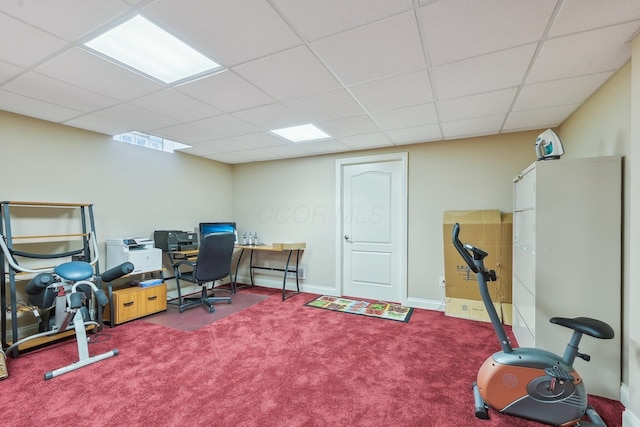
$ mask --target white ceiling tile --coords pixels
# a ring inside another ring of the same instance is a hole
[[[360,115],[358,116],[353,116],[317,123],[317,127],[318,127],[333,137],[336,138],[360,134],[366,134],[379,131],[378,127],[370,117],[366,115]]]
[[[287,158],[303,156],[308,156],[312,154],[305,146],[307,144],[289,144],[285,145],[275,146],[257,150],[253,150],[249,155],[253,156],[256,152],[255,160],[269,160],[279,158]]]
[[[512,131],[538,129],[547,127],[552,128],[557,126],[569,116],[580,104],[574,104],[540,109],[514,112],[508,116],[503,129],[505,131]]]
[[[205,143],[201,143],[196,146],[182,149],[180,151],[187,154],[195,155],[199,156],[206,157],[217,154],[221,154],[221,151],[215,147],[209,144]]]
[[[504,114],[495,115],[468,119],[450,122],[446,122],[442,123],[442,129],[445,139],[451,139],[474,135],[477,136],[483,135],[498,134],[501,128],[506,115]]]
[[[25,70],[24,69],[13,65],[6,62],[0,61],[0,84],[16,76]]]
[[[436,98],[440,100],[499,90],[519,85],[523,80],[536,48],[535,44],[528,45],[440,66],[434,67],[431,73]]]
[[[153,129],[172,125],[178,122],[173,119],[155,114],[137,107],[125,104],[121,104],[84,115],[63,123],[75,127],[80,127],[111,135],[133,131],[147,132]]]
[[[290,144],[290,142],[283,139],[268,132],[261,132],[257,133],[249,134],[231,138],[232,144],[236,150],[243,150],[261,148],[271,147]]]
[[[3,110],[36,118],[53,122],[63,122],[77,116],[81,115],[82,112],[41,101],[12,93],[0,89],[0,110]]]
[[[386,133],[387,135],[394,143],[399,145],[433,141],[442,139],[442,135],[438,124],[404,128],[388,131]]]
[[[161,85],[151,80],[101,58],[80,48],[73,48],[55,57],[40,66],[35,70],[58,80],[100,93],[109,97],[121,100],[129,100],[162,89]]]
[[[182,0],[157,0],[143,9],[144,13],[159,23],[168,30],[178,35],[219,62],[228,67],[300,45],[302,41],[295,33],[265,0],[190,0],[187,8]]]
[[[266,130],[271,130],[306,124],[308,121],[298,114],[295,113],[282,104],[277,103],[235,112],[232,115],[246,122],[254,125],[259,128]]]
[[[172,126],[162,127],[151,130],[153,134],[165,138],[191,145],[195,145],[204,141],[208,141],[216,137],[211,135],[209,128],[203,125],[199,122],[184,123]]]
[[[339,0],[322,1],[312,0],[273,0],[273,2],[289,21],[306,40],[312,41],[341,32],[412,9],[413,5],[411,0],[351,0],[346,2]]]
[[[610,2],[599,0],[563,0],[561,8],[549,32],[548,37],[555,37],[606,26],[613,25],[623,22],[640,19],[640,3],[636,0],[615,0],[615,2]]]
[[[399,15],[323,39],[311,44],[311,48],[319,57],[336,75],[341,82],[348,85],[410,72],[426,68],[420,35],[414,13],[410,12]]]
[[[612,72],[608,72],[584,76],[528,85],[524,85],[513,108],[513,111],[529,110],[571,104],[579,104],[583,102],[613,74]]]
[[[416,106],[401,108],[394,110],[384,111],[370,114],[376,122],[383,130],[391,130],[406,127],[413,127],[433,124],[438,122],[434,103],[430,103]]]
[[[275,102],[272,98],[252,85],[232,71],[226,71],[178,86],[176,89],[181,92],[189,95],[221,110],[225,112],[231,112],[268,104]]]
[[[5,62],[25,68],[29,67],[49,56],[61,49],[66,45],[65,41],[46,33],[41,30],[26,24],[8,16],[0,13],[0,27],[2,30],[2,35],[0,38],[0,58]]]
[[[275,54],[235,67],[233,70],[273,97],[279,100],[286,100],[340,87],[339,83],[327,69],[311,52],[305,45],[287,51]]]
[[[201,101],[197,100],[174,89],[167,89],[135,99],[129,102],[131,104],[159,114],[173,118],[180,121],[192,121],[222,114],[223,112]]]
[[[336,153],[334,152],[348,151],[350,147],[348,147],[336,140],[332,139],[327,139],[329,140],[314,141],[295,144],[293,145],[302,145],[304,149],[309,151],[310,153],[317,154]]]
[[[427,39],[427,46],[432,66],[439,65],[526,44],[537,41],[543,34],[557,2],[556,0],[486,0],[482,1],[470,0],[435,1],[420,8]]]
[[[433,101],[433,96],[428,75],[425,69],[414,72],[350,86],[349,89],[358,101],[368,112],[372,112],[392,109],[427,103]]]
[[[48,1],[25,0],[21,1],[0,1],[0,10],[12,16],[64,39],[71,41],[76,39],[111,20],[115,16],[127,11],[128,6],[120,0],[78,0]],[[77,18],[82,15],[82,19]]]
[[[225,114],[196,121],[192,123],[202,129],[208,131],[208,140],[246,134],[255,132],[259,129],[254,126],[247,123],[228,114]]]
[[[208,149],[212,153],[223,153],[241,151],[246,150],[243,147],[230,138],[221,138],[215,140],[199,143],[197,148],[201,150]]]
[[[517,87],[513,87],[497,91],[444,100],[437,103],[437,108],[440,119],[445,122],[498,114],[508,112],[512,104],[517,91]]]
[[[54,79],[38,73],[32,72],[20,77],[3,86],[6,90],[17,93],[52,104],[59,105],[84,112],[89,112],[94,110],[108,107],[119,103],[119,101],[91,91],[63,82]]]
[[[533,83],[602,72],[617,70],[629,60],[631,51],[628,39],[638,30],[640,23],[637,21],[629,23],[562,37],[545,41],[527,79],[527,83]]]
[[[384,133],[380,132],[370,133],[357,135],[347,136],[338,139],[346,146],[352,149],[362,149],[380,147],[391,145],[391,141],[389,139]]]
[[[292,100],[285,102],[285,104],[308,119],[315,122],[326,121],[339,118],[364,114],[363,110],[344,89],[338,89]]]

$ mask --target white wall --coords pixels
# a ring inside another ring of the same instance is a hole
[[[0,111],[0,200],[92,203],[100,252],[100,265],[103,272],[105,267],[105,240],[110,237],[151,237],[154,230],[163,229],[193,230],[200,221],[225,220],[232,217],[232,200],[231,166],[180,153],[170,154],[118,142],[107,136]]]
[[[5,200],[16,200],[58,202],[80,202],[93,203],[96,222],[96,233],[101,244],[109,237],[151,236],[155,229],[176,229],[193,230],[200,221],[231,218],[232,183],[231,166],[180,153],[171,154],[113,141],[110,137],[0,111],[0,199]]]
[[[640,330],[630,326],[640,324],[640,317],[634,303],[640,294],[640,272],[637,262],[633,262],[640,250],[640,232],[633,222],[640,208],[638,195],[632,189],[640,185],[640,164],[637,158],[640,141],[640,131],[638,120],[632,120],[640,115],[640,73],[639,68],[628,64],[603,85],[590,99],[560,126],[559,131],[568,157],[580,157],[610,155],[623,155],[623,222],[622,239],[623,243],[622,276],[622,284],[611,283],[606,286],[622,286],[622,303],[621,312],[623,328],[622,345],[622,401],[627,407],[623,422],[625,426],[640,426],[640,421],[637,417],[640,412],[640,334]],[[633,62],[637,62],[640,57],[640,43],[636,40],[633,49]],[[595,254],[595,268],[597,268],[597,254]]]
[[[539,132],[518,133],[452,141],[399,146],[391,149],[362,151],[353,153],[238,165],[233,168],[233,212],[241,230],[256,230],[265,241],[305,241],[308,245],[301,262],[307,269],[307,278],[304,282],[305,288],[318,292],[336,287],[335,279],[336,219],[335,171],[337,159],[393,152],[408,152],[408,217],[408,296],[417,306],[422,301],[441,301],[444,291],[438,287],[438,277],[443,275],[443,242],[442,217],[444,210],[463,209],[498,209],[508,212],[512,211],[512,179],[535,159],[533,142]]]
[[[629,236],[629,259],[630,269],[628,287],[628,321],[627,325],[628,337],[628,362],[625,366],[628,370],[628,389],[627,409],[623,415],[623,423],[625,427],[640,427],[640,327],[640,312],[637,307],[640,300],[640,265],[637,261],[640,254],[640,223],[631,219],[638,219],[640,214],[640,195],[637,190],[640,186],[640,119],[640,66],[640,37],[636,37],[632,44],[631,103],[631,141],[628,166],[630,173],[628,188],[635,190],[630,193],[629,203],[630,207],[628,217],[630,225],[629,232],[625,235]]]

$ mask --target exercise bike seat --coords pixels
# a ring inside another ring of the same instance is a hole
[[[548,320],[552,323],[557,324],[591,336],[600,339],[612,339],[614,336],[614,332],[610,325],[606,323],[596,319],[585,317],[568,318],[560,317],[553,317]]]
[[[89,263],[82,261],[71,261],[58,265],[54,270],[55,274],[62,278],[66,280],[73,281],[77,281],[89,279],[93,276],[93,267]]]

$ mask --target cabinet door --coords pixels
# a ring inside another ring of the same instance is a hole
[[[166,310],[167,306],[166,295],[166,284],[163,284],[146,288],[139,293],[139,300],[140,306],[138,315],[141,316]]]
[[[121,291],[114,291],[114,297],[115,311],[114,316],[115,323],[122,323],[134,319],[138,316],[138,292],[132,292],[128,289]]]

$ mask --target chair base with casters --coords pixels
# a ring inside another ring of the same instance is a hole
[[[176,303],[170,304],[177,305],[180,313],[187,309],[201,305],[207,307],[210,313],[215,311],[214,302],[225,301],[231,304],[231,296],[217,296],[209,295],[208,284],[227,277],[231,277],[231,264],[235,243],[235,235],[231,233],[213,233],[203,236],[196,261],[182,260],[173,264],[178,295]],[[200,297],[182,297],[181,280],[202,286]],[[234,284],[232,279],[231,288],[231,293],[234,293]]]
[[[177,285],[178,297],[176,303],[169,303],[177,306],[180,313],[182,313],[186,310],[194,307],[203,305],[203,306],[207,307],[209,312],[212,313],[215,311],[214,302],[222,302],[226,301],[230,305],[232,301],[230,296],[215,296],[209,295],[209,291],[205,284],[202,287],[200,296],[196,297],[182,296],[180,286],[180,284]],[[176,281],[179,282],[179,280],[176,276]],[[183,277],[184,279],[184,272]]]

